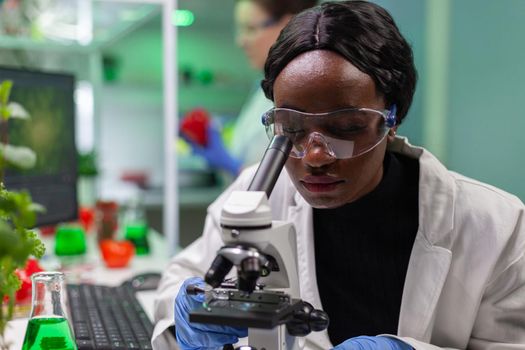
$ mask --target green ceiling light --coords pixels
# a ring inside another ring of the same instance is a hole
[[[195,19],[194,15],[191,11],[187,10],[175,10],[172,17],[172,23],[177,26],[181,26],[186,27],[192,25]]]

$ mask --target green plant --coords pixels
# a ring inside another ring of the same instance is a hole
[[[15,273],[15,269],[24,267],[28,259],[32,255],[39,258],[44,254],[45,249],[42,243],[31,229],[36,223],[36,213],[42,211],[43,207],[33,202],[27,191],[16,192],[7,190],[3,183],[4,172],[6,168],[11,167],[25,169],[34,166],[36,159],[35,153],[27,147],[12,145],[8,144],[8,123],[10,119],[30,119],[29,115],[21,105],[14,102],[9,102],[10,93],[13,83],[9,81],[2,81],[0,85],[0,198],[0,340],[0,349],[7,349],[8,345],[5,341],[4,334],[7,323],[13,316],[15,293],[20,287],[20,282]]]
[[[97,156],[94,150],[86,153],[77,153],[77,170],[79,176],[92,177],[98,175],[97,162]]]

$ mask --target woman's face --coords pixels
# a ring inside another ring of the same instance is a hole
[[[236,42],[244,51],[252,66],[257,69],[262,70],[270,48],[277,38],[281,30],[289,19],[289,15],[277,20],[272,18],[270,14],[257,4],[250,0],[242,0],[236,2],[234,15],[237,29],[236,38]]]
[[[350,107],[365,107],[380,110],[385,109],[383,96],[376,91],[375,84],[371,77],[361,71],[341,56],[333,52],[324,50],[317,50],[304,53],[292,60],[279,74],[274,84],[274,99],[276,107],[287,108],[310,113],[328,112]],[[327,154],[322,147],[310,147],[302,159],[289,158],[286,164],[287,170],[296,188],[307,202],[315,208],[335,208],[354,201],[372,191],[380,182],[383,172],[383,161],[386,149],[387,136],[376,147],[358,157],[347,159],[336,159]]]

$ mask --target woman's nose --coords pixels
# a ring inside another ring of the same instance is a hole
[[[311,167],[321,167],[332,163],[337,159],[324,139],[315,136],[310,138],[305,150],[303,158],[303,162],[304,162]]]

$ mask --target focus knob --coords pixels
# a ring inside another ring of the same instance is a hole
[[[315,309],[309,302],[301,301],[302,304],[300,308],[294,312],[292,317],[286,324],[288,333],[293,336],[305,336],[314,331],[321,331],[326,329],[329,324],[329,318],[327,313],[321,310]]]
[[[286,323],[288,333],[293,336],[304,336],[308,335],[311,331],[309,322],[310,314],[314,309],[312,305],[307,302],[302,301],[301,306],[298,310],[294,311],[292,318]]]
[[[322,331],[328,328],[329,322],[329,318],[327,313],[322,310],[318,309],[314,309],[310,314],[309,324],[311,329],[311,331]]]

